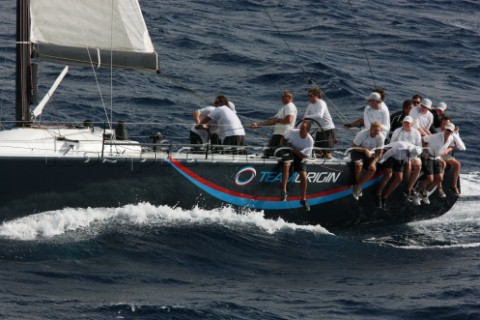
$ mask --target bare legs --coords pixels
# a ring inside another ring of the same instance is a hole
[[[364,176],[361,175],[362,171],[363,162],[361,161],[356,161],[355,164],[355,182],[356,182],[353,187],[354,194],[360,196],[362,186],[375,174],[376,170],[376,166],[371,164],[368,167],[366,171],[363,175]]]
[[[408,195],[413,189],[413,187],[418,179],[420,174],[421,166],[421,160],[419,159],[413,159],[415,160],[408,161],[406,162],[405,175],[408,181],[407,191]]]
[[[460,193],[457,187],[460,171],[461,167],[461,163],[457,160],[454,158],[450,158],[452,159],[447,160],[447,162],[452,168],[452,184],[451,189],[458,194],[460,194]]]
[[[306,200],[307,184],[307,174],[305,171],[301,171],[300,173],[299,171],[300,182],[301,200],[304,201]],[[282,190],[286,195],[286,189],[289,177],[289,172],[291,164],[291,162],[285,162],[283,163],[282,176]]]
[[[402,180],[403,178],[403,173],[401,172],[396,172],[394,173],[393,173],[392,177],[389,182],[383,193],[383,196],[381,196],[385,199],[387,199],[392,192],[396,189]]]
[[[289,176],[289,171],[291,163],[292,162],[283,162],[282,179],[282,191],[286,193],[286,188]]]

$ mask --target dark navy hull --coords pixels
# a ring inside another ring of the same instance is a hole
[[[358,225],[392,224],[433,218],[444,214],[454,205],[456,198],[448,194],[446,199],[440,199],[436,193],[430,196],[431,205],[415,206],[402,195],[403,186],[399,187],[390,198],[388,210],[379,209],[374,206],[374,191],[381,176],[381,172],[367,183],[359,202],[352,198],[350,187],[353,180],[349,163],[309,164],[308,202],[313,210],[306,213],[299,203],[299,183],[294,174],[291,178],[288,187],[289,196],[286,202],[280,201],[280,168],[275,161],[258,161],[250,162],[246,159],[231,161],[176,160],[168,158],[125,159],[33,158],[0,158],[0,176],[2,180],[0,192],[0,221],[9,220],[34,213],[71,207],[115,207],[143,202],[159,205],[177,206],[188,210],[196,206],[207,209],[217,208],[224,205],[230,205],[240,210],[260,210],[268,218],[279,218],[299,224],[319,224],[328,228],[342,228]],[[445,185],[450,185],[450,173],[447,169]]]

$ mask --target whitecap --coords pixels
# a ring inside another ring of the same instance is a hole
[[[32,240],[50,238],[62,235],[69,232],[82,231],[94,236],[99,230],[108,225],[123,224],[154,226],[169,226],[192,225],[202,226],[209,225],[218,225],[227,227],[240,226],[253,226],[267,233],[272,234],[282,230],[299,230],[323,234],[333,234],[319,225],[299,225],[287,222],[282,219],[274,220],[264,218],[263,213],[256,211],[248,211],[240,214],[230,207],[225,207],[212,210],[207,210],[196,207],[191,210],[187,210],[165,206],[155,206],[148,203],[141,203],[117,208],[69,208],[36,214],[10,221],[4,222],[0,227],[0,236],[11,239],[20,240]]]

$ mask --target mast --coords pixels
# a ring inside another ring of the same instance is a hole
[[[16,116],[15,118],[17,127],[26,127],[30,122],[30,96],[31,88],[30,73],[31,69],[30,56],[30,46],[29,42],[30,32],[30,19],[29,14],[30,0],[17,0],[16,39]]]

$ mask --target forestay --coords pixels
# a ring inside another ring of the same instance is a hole
[[[158,59],[148,32],[139,4],[137,0],[31,0],[31,40],[33,44],[33,55],[38,58],[66,64],[93,64],[97,66],[109,66],[125,68],[146,69],[158,70]]]

